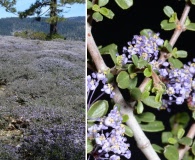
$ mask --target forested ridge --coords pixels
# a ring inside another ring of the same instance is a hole
[[[40,32],[49,33],[49,25],[46,21],[47,18],[41,18],[41,20],[40,21],[36,21],[35,18],[28,18],[22,19],[14,17],[10,18],[1,18],[0,21],[0,35],[13,35],[14,32],[19,31],[23,31],[28,30],[36,32]],[[61,22],[58,23],[58,33],[65,37],[66,39],[73,40],[84,40],[85,38],[85,17],[83,16],[78,16],[80,17],[76,17],[66,18],[65,21]]]

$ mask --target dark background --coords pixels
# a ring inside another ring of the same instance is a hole
[[[110,0],[109,4],[105,7],[112,10],[115,14],[114,19],[110,20],[104,17],[103,21],[97,23],[93,21],[92,25],[93,27],[92,32],[97,45],[100,46],[100,45],[105,46],[114,43],[118,46],[118,50],[119,54],[122,54],[122,47],[127,46],[127,42],[132,40],[133,35],[139,35],[140,31],[147,28],[160,33],[160,37],[165,40],[170,40],[174,30],[169,31],[165,31],[161,29],[160,24],[161,21],[169,18],[163,13],[163,8],[167,5],[172,7],[177,14],[178,18],[180,19],[182,13],[185,5],[185,1],[171,0],[147,0],[149,1],[141,0],[135,0],[133,6],[127,10],[123,10],[117,6],[117,4],[112,0]],[[182,33],[175,45],[179,50],[186,50],[189,54],[187,59],[181,61],[186,62],[192,60],[193,57],[195,57],[195,41],[194,43],[195,32],[191,31],[187,31]],[[156,115],[156,119],[164,122],[165,128],[166,131],[170,130],[169,122],[169,118],[174,114],[180,112],[187,111],[191,117],[191,113],[185,104],[183,105],[176,105],[171,107],[171,111],[170,113],[165,110],[160,111],[146,107],[144,111],[151,111]],[[130,148],[132,155],[131,160],[144,160],[146,159],[140,150],[136,147],[136,143],[132,137],[130,140],[131,147]],[[161,144],[161,132],[156,133],[145,133],[151,141],[151,143]],[[192,22],[195,22],[195,6],[192,6],[189,17]],[[105,57],[106,62],[108,66],[113,64]],[[186,133],[189,128],[192,122],[192,119],[186,129]],[[165,158],[161,157],[162,160]]]

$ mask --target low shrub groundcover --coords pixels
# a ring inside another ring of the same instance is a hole
[[[46,40],[60,39],[64,39],[65,40],[66,38],[59,34],[55,34],[51,36],[50,34],[47,34],[43,32],[38,32],[29,30],[26,30],[22,31],[17,31],[12,34],[16,37],[28,38],[27,39]]]
[[[2,46],[0,52],[0,160],[77,160],[84,159],[85,153],[85,144],[84,139],[85,135],[84,96],[84,82],[84,51],[81,47],[84,43],[78,42],[66,41],[66,43],[59,41],[35,41],[14,37],[0,37],[0,46]],[[74,47],[79,45],[79,48]]]

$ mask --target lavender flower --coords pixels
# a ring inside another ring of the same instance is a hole
[[[166,82],[165,83],[167,89],[165,95],[166,93],[169,97],[168,99],[164,99],[163,101],[163,105],[166,107],[167,107],[173,103],[173,102],[179,105],[183,104],[185,101],[186,100],[191,104],[189,105],[194,105],[195,103],[195,61],[194,59],[192,64],[192,62],[188,62],[188,64],[183,66],[183,68],[179,69],[169,69],[167,68],[159,69],[159,74],[161,78],[162,79]],[[165,67],[168,66],[165,62],[164,65]]]
[[[97,72],[99,73],[92,73],[92,75],[88,75],[87,78],[87,86],[88,102],[88,109],[89,107],[89,106],[104,94],[106,93],[106,94],[110,95],[110,98],[113,98],[115,94],[113,91],[114,88],[113,88],[111,84],[107,83],[107,79],[105,74],[101,72]],[[92,103],[91,100],[98,86],[102,86],[100,85],[104,86],[100,89],[102,91],[102,95],[101,93]]]
[[[127,54],[128,59],[131,59],[132,55],[136,54],[139,58],[143,58],[145,60],[149,62],[152,62],[152,60],[157,60],[158,58],[158,54],[159,52],[158,47],[162,46],[164,41],[160,38],[159,37],[159,33],[155,34],[149,33],[149,37],[143,36],[141,36],[135,35],[132,41],[127,43],[130,46],[126,47],[123,47],[123,53],[126,54]],[[124,56],[124,62],[128,62],[127,61]]]
[[[94,139],[96,144],[94,149],[91,154],[95,156],[96,156],[97,159],[102,159],[119,160],[121,155],[122,156],[123,156],[130,160],[131,155],[131,151],[129,150],[130,144],[126,143],[124,143],[128,140],[124,137],[125,129],[124,125],[122,123],[122,116],[121,116],[117,106],[115,106],[113,110],[111,110],[107,117],[102,118],[98,125],[96,124],[88,128],[88,138],[93,139]]]

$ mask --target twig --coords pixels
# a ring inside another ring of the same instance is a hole
[[[191,127],[186,136],[192,139],[194,138],[195,134],[195,123],[193,123]],[[179,160],[183,160],[182,159],[184,155],[190,148],[189,146],[185,146],[184,148],[179,149]]]
[[[185,21],[189,13],[191,7],[190,6],[187,2],[186,4],[183,11],[182,15],[179,21],[178,20],[178,25],[173,34],[169,42],[172,47],[174,46],[180,35],[185,29],[184,26]],[[165,52],[161,52],[161,54],[159,60],[162,63],[166,61],[167,59],[167,55],[166,57],[167,53]],[[142,88],[145,88],[145,86],[148,82],[150,80],[147,78],[146,77],[140,86],[141,86],[140,91],[141,89]]]

